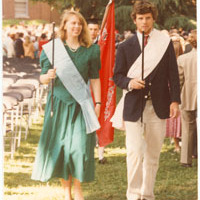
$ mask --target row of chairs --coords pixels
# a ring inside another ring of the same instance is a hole
[[[26,72],[18,73],[11,73],[4,71],[3,74],[3,123],[4,145],[4,154],[9,153],[12,159],[14,158],[14,154],[16,150],[20,145],[22,138],[26,140],[29,133],[29,129],[32,124],[32,122],[36,121],[39,116],[39,114],[42,110],[42,105],[45,103],[47,91],[48,90],[47,86],[40,84],[39,79],[40,70],[36,69],[32,69],[34,70],[30,73],[24,73]]]

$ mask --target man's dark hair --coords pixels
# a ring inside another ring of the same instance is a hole
[[[99,26],[98,20],[96,19],[88,19],[87,22],[87,24],[98,24]]]
[[[138,0],[134,3],[132,11],[131,16],[134,20],[136,19],[136,15],[139,14],[144,14],[151,13],[154,20],[158,19],[157,18],[158,12],[156,7],[153,3],[148,1],[149,0]]]

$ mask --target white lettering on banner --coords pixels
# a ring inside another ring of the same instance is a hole
[[[102,37],[103,41],[106,41],[107,39],[108,34],[107,29],[108,28],[104,28],[103,30]]]
[[[115,85],[111,86],[110,86],[108,90],[107,96],[107,100],[105,109],[104,114],[104,121],[105,121],[109,118],[111,114],[109,108],[110,105],[112,101],[112,99],[114,92]],[[113,81],[111,77],[109,80],[109,81]]]

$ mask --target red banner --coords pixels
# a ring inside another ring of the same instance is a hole
[[[112,78],[113,76],[115,57],[115,19],[114,6],[114,2],[112,2],[109,7],[104,27],[101,30],[101,32],[99,42],[101,53],[101,68],[100,72],[101,88],[101,110],[99,119],[101,126],[100,130],[97,131],[98,138],[99,142],[99,146],[105,146],[113,142],[114,136],[114,127],[113,129],[112,124],[110,121],[111,117],[113,116],[116,105],[116,87]]]

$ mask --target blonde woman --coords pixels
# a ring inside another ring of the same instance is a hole
[[[56,69],[52,69],[49,61],[44,51],[42,51],[40,59],[42,70],[40,80],[43,84],[48,84],[53,79],[55,80],[54,93],[53,99],[54,103],[54,114],[52,119],[50,115],[51,109],[50,94],[49,94],[46,106],[44,123],[34,167],[32,179],[43,181],[49,181],[50,179],[55,177],[60,178],[65,192],[65,200],[72,200],[71,187],[72,183],[72,179],[74,179],[74,200],[84,200],[81,188],[81,182],[88,182],[94,180],[94,160],[95,132],[86,135],[86,127],[82,112],[81,107],[64,86],[60,79],[56,74]],[[94,110],[98,118],[100,111],[100,98],[101,100],[99,75],[100,63],[100,51],[98,45],[92,44],[87,27],[86,21],[80,13],[73,11],[66,11],[63,16],[60,27],[60,38],[63,42],[66,51],[75,65],[76,68],[86,83],[90,80],[96,104]]]
[[[33,42],[31,41],[29,36],[26,36],[25,39],[24,44],[23,42],[24,52],[25,57],[30,57],[28,58],[34,59],[34,52],[35,50]]]

